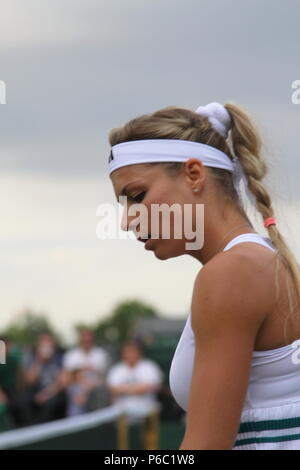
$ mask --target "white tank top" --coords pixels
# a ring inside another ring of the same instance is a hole
[[[261,351],[253,351],[251,371],[242,416],[248,416],[247,411],[259,408],[272,407],[300,401],[300,339],[299,339],[288,345],[276,349]],[[187,411],[189,391],[192,375],[194,357],[195,339],[193,330],[191,324],[191,313],[189,313],[186,323],[174,354],[169,373],[169,383],[171,391],[176,401],[183,410]],[[254,242],[265,246],[275,251],[275,249],[270,238],[254,233],[249,233],[240,235],[231,240],[226,246],[223,251],[228,250],[237,243],[246,242]]]

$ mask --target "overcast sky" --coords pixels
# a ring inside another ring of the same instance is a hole
[[[0,105],[1,148],[0,153],[1,328],[27,307],[47,313],[50,321],[71,339],[71,326],[78,321],[92,322],[107,315],[118,301],[136,297],[153,304],[164,315],[185,317],[189,310],[194,278],[201,265],[192,258],[184,257],[161,261],[133,240],[99,241],[96,236],[96,209],[100,203],[115,202],[106,166],[109,147],[107,136],[111,129],[138,115],[170,105],[184,106],[193,109],[213,101],[233,101],[247,109],[260,127],[270,170],[268,181],[282,232],[299,258],[300,200],[298,177],[300,168],[299,145],[300,106],[291,103],[292,82],[299,79],[300,4],[297,0],[138,0],[0,0],[0,78],[7,86],[6,105]]]

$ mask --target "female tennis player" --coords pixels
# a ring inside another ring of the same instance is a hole
[[[134,118],[121,127],[112,129],[109,135],[111,150],[109,161],[109,173],[116,197],[127,195],[127,203],[123,210],[122,229],[138,231],[137,216],[130,213],[131,206],[137,202],[147,209],[148,224],[151,228],[151,207],[155,204],[178,204],[184,209],[185,205],[203,204],[204,210],[204,222],[196,231],[203,230],[204,240],[201,249],[187,249],[187,238],[174,238],[174,218],[170,223],[171,238],[151,237],[151,231],[138,240],[159,259],[163,260],[186,254],[195,257],[202,265],[195,279],[189,314],[171,364],[169,380],[172,393],[176,401],[186,412],[186,427],[180,449],[216,449],[220,450],[267,449],[300,449],[300,276],[298,264],[277,227],[270,196],[263,180],[267,172],[267,165],[261,155],[261,138],[253,122],[241,107],[233,103],[214,103],[199,107],[196,111],[178,107],[169,107]],[[255,230],[247,215],[240,189],[243,180],[247,199],[252,200],[269,235],[262,235]],[[195,228],[196,210],[189,215]]]

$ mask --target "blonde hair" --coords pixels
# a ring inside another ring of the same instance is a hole
[[[112,129],[109,134],[109,141],[112,146],[126,141],[146,139],[178,139],[195,141],[216,147],[225,153],[232,159],[232,150],[239,159],[248,181],[248,186],[256,200],[257,208],[261,215],[263,220],[269,217],[275,217],[270,195],[266,187],[262,182],[268,171],[267,164],[261,154],[262,141],[258,131],[247,113],[238,105],[231,103],[223,104],[231,116],[232,122],[228,140],[215,131],[207,118],[185,108],[169,106],[152,113],[141,115],[130,120],[122,126]],[[279,263],[280,259],[287,270],[286,283],[290,315],[299,304],[300,296],[300,271],[298,263],[278,229],[277,225],[270,225],[267,230],[275,248],[276,266],[276,287],[277,299],[279,292],[278,285]],[[229,171],[217,168],[207,167],[208,172],[215,180],[222,192],[222,196],[231,203],[248,219],[246,215],[240,206],[238,196],[232,182],[232,175]],[[145,166],[161,165],[168,171],[178,173],[185,163],[150,163]],[[292,287],[296,295],[296,302],[293,306],[292,297]]]

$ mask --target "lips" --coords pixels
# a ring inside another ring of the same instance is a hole
[[[140,236],[137,240],[145,243],[145,242],[151,238],[151,234],[148,234],[148,238],[140,238]]]

